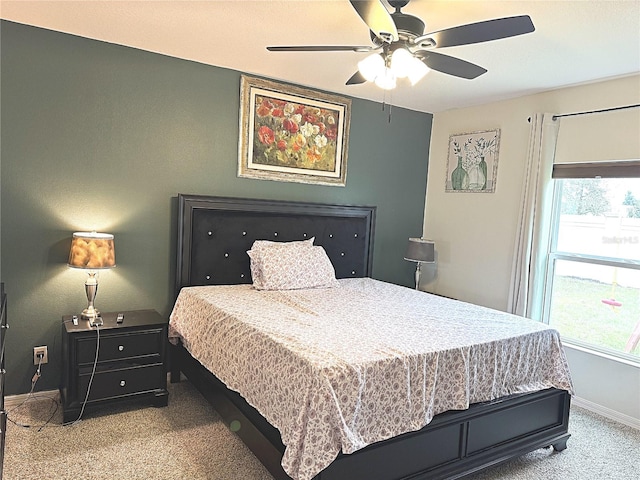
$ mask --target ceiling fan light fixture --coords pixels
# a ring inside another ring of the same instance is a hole
[[[395,49],[391,56],[391,68],[395,74],[399,78],[404,78],[410,75],[414,67],[413,61],[416,58],[405,48],[402,47]]]
[[[397,78],[408,78],[412,86],[422,79],[430,69],[418,58],[406,49],[401,47],[396,49],[391,56],[391,68]]]
[[[396,88],[396,77],[393,71],[389,68],[385,67],[383,72],[375,78],[374,83],[379,87],[385,90],[390,90]]]
[[[366,80],[371,82],[375,81],[378,77],[383,75],[386,69],[385,62],[381,55],[377,53],[375,53],[368,56],[359,62],[358,63],[358,68],[360,72]]]
[[[415,57],[412,57],[412,69],[408,76],[408,78],[412,86],[419,82],[430,70],[428,66],[419,59]]]

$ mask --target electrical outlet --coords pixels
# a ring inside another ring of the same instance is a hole
[[[40,346],[38,347],[34,347],[33,352],[34,361],[34,365],[44,364],[48,363],[48,351],[47,346]],[[41,357],[41,361],[40,359],[39,357]]]

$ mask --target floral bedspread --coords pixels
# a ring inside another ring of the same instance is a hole
[[[466,409],[473,403],[486,401],[516,393],[528,392],[554,387],[572,392],[571,378],[558,332],[543,324],[491,309],[449,299],[370,279],[341,279],[337,288],[284,291],[259,291],[248,285],[192,287],[182,288],[170,318],[170,338],[174,343],[180,337],[188,351],[231,389],[237,391],[280,431],[285,450],[281,466],[295,480],[309,480],[331,463],[340,451],[348,454],[378,441],[421,428],[442,411]]]

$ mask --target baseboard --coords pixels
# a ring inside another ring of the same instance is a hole
[[[59,390],[51,390],[49,391],[40,391],[29,394],[21,394],[9,396],[6,396],[4,400],[5,410],[10,410],[24,402],[31,397],[34,399],[52,399],[59,400]]]
[[[640,419],[629,416],[579,397],[574,396],[571,401],[573,406],[580,407],[609,419],[636,429],[640,430]]]

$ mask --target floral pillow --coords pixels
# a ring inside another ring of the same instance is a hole
[[[286,290],[316,288],[330,288],[338,285],[335,275],[335,270],[324,249],[319,246],[292,248],[261,248],[247,252],[251,259],[251,265],[254,287],[259,290]]]
[[[265,240],[255,240],[251,248],[247,253],[251,259],[250,268],[254,285],[263,285],[263,280],[261,260],[262,256],[256,253],[270,249],[282,253],[287,253],[290,255],[301,255],[305,251],[313,247],[314,237],[303,241],[277,242]]]
[[[255,240],[250,250],[254,251],[265,248],[281,248],[292,249],[307,248],[311,248],[316,237],[311,237],[310,239],[299,241],[284,242],[280,242],[264,240]]]

